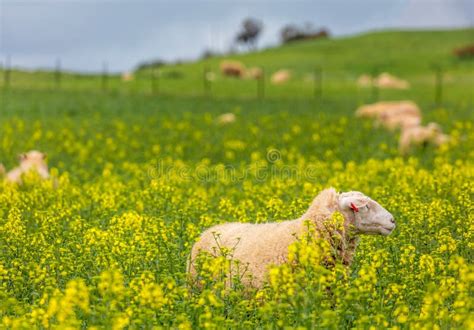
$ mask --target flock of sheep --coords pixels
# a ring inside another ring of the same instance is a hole
[[[313,224],[316,229],[313,234],[329,243],[336,253],[335,258],[339,258],[344,265],[349,265],[356,248],[359,234],[376,234],[389,235],[395,227],[394,217],[375,201],[360,192],[337,193],[332,187],[321,192],[313,201],[308,210],[298,219],[272,223],[257,224],[243,223],[226,223],[209,228],[200,237],[192,248],[187,267],[190,275],[190,281],[195,285],[200,286],[199,272],[196,261],[199,255],[203,253],[213,256],[223,255],[235,261],[228,270],[226,285],[232,285],[233,276],[238,275],[241,283],[247,287],[261,288],[265,283],[269,266],[282,264],[288,261],[288,247],[309,233],[307,223]],[[356,116],[362,118],[372,118],[377,126],[381,126],[391,131],[400,130],[399,150],[402,155],[406,155],[414,145],[432,144],[438,146],[449,141],[449,137],[443,133],[439,125],[433,122],[422,126],[422,116],[420,108],[413,101],[389,101],[360,106],[356,111]],[[405,89],[410,87],[409,83],[387,73],[383,73],[377,77],[362,76],[358,81],[359,86],[365,87],[374,85],[380,88],[392,88]],[[245,67],[239,63],[224,62],[221,66],[222,74],[239,77],[246,77]],[[326,225],[336,211],[343,215],[344,221],[342,229],[331,228]],[[235,122],[236,116],[231,113],[226,113],[216,118],[217,123],[223,125]]]
[[[401,101],[383,101],[371,104],[361,106],[355,111],[356,117],[363,118],[369,118],[374,120],[375,126],[379,127],[383,127],[392,132],[399,130],[400,132],[399,144],[398,148],[401,155],[408,155],[413,147],[430,145],[439,146],[450,141],[449,135],[444,134],[439,124],[431,122],[424,126],[422,124],[422,114],[420,109],[414,102],[406,100]],[[216,118],[215,122],[220,125],[227,125],[235,122],[237,118],[235,114],[231,113],[224,113]]]
[[[264,73],[262,68],[256,66],[247,68],[243,63],[238,61],[232,60],[225,60],[220,63],[220,71],[223,77],[229,77],[237,78],[241,79],[258,80],[262,78]],[[282,69],[273,73],[271,77],[271,84],[282,84],[290,80],[291,76],[291,71],[286,69]],[[134,80],[134,75],[130,72],[123,72],[121,76],[122,82],[129,82]],[[206,79],[209,81],[213,81],[217,78],[214,72],[206,72]]]
[[[327,241],[335,252],[334,258],[339,259],[345,266],[350,264],[357,245],[359,234],[372,234],[389,235],[395,227],[394,217],[378,203],[362,193],[355,191],[340,193],[331,188],[322,191],[314,200],[306,212],[298,219],[279,222],[259,224],[241,223],[226,223],[207,229],[193,246],[189,257],[187,269],[192,284],[200,286],[199,272],[196,266],[196,260],[199,254],[204,253],[213,256],[222,255],[222,250],[226,249],[230,252],[225,256],[239,262],[232,263],[227,275],[227,284],[232,285],[232,274],[242,274],[240,280],[244,286],[259,288],[264,285],[269,266],[282,264],[288,261],[288,247],[299,239],[310,234]],[[442,133],[440,126],[434,122],[422,127],[422,116],[419,107],[412,101],[380,102],[359,107],[356,111],[356,117],[373,119],[376,125],[381,126],[391,131],[401,130],[399,148],[401,154],[407,154],[414,145],[429,144],[440,145],[448,141],[449,137]],[[19,155],[19,166],[7,172],[4,166],[0,163],[0,174],[7,182],[22,184],[22,175],[30,171],[36,171],[42,179],[49,179],[49,173],[45,154],[35,150]],[[263,73],[261,69],[256,67],[247,69],[240,62],[226,61],[221,64],[221,71],[224,75],[242,78],[259,79]],[[361,77],[358,84],[375,83],[380,87],[407,88],[408,84],[382,73],[377,79]],[[289,70],[280,70],[271,77],[275,84],[289,80],[290,75]],[[236,122],[236,114],[226,113],[216,118],[216,123],[223,125]],[[326,226],[336,212],[341,214],[344,220],[342,228]],[[310,232],[308,223],[313,225],[315,230]]]
[[[307,211],[299,219],[260,224],[242,223],[226,223],[212,227],[204,231],[192,248],[187,267],[190,278],[191,285],[201,286],[196,258],[202,253],[215,257],[222,256],[232,260],[226,275],[226,286],[232,286],[233,277],[237,276],[242,284],[249,288],[260,288],[265,284],[269,266],[282,264],[288,262],[288,250],[290,245],[309,234],[325,240],[330,244],[332,251],[336,251],[334,258],[339,258],[344,265],[350,264],[357,245],[359,234],[372,234],[389,235],[395,227],[394,217],[378,203],[362,193],[357,191],[338,193],[332,188],[323,191],[315,198]],[[378,124],[390,130],[401,129],[399,148],[401,153],[406,153],[412,145],[428,143],[439,145],[448,141],[448,136],[442,133],[440,127],[433,123],[421,127],[421,113],[417,105],[409,101],[381,102],[361,107],[356,111],[356,116],[374,118]],[[327,225],[336,211],[343,215],[344,221],[341,230]],[[217,118],[218,124],[229,124],[236,120],[235,114],[227,113]],[[315,231],[309,231],[308,222],[314,226]]]
[[[262,68],[258,67],[252,67],[248,68],[242,63],[238,61],[225,60],[220,63],[220,70],[222,75],[227,77],[231,77],[243,79],[261,79],[263,76],[263,72]],[[272,84],[282,84],[288,81],[291,77],[291,71],[286,69],[282,69],[273,73],[270,80]]]
[[[359,107],[356,112],[356,116],[362,118],[370,118],[374,119],[376,125],[381,126],[391,131],[400,130],[399,151],[402,155],[408,154],[413,146],[417,146],[430,144],[435,146],[439,146],[449,141],[449,136],[443,133],[441,127],[437,124],[432,122],[423,127],[422,123],[422,115],[419,107],[413,101],[385,101]]]
[[[387,72],[382,73],[373,77],[367,74],[363,74],[358,79],[356,84],[360,87],[371,87],[373,86],[384,89],[406,89],[410,88],[410,83]],[[263,70],[259,67],[253,67],[247,68],[242,62],[233,60],[225,60],[220,63],[220,71],[223,76],[244,79],[261,79],[263,76]],[[275,85],[282,84],[290,80],[292,76],[292,72],[287,69],[281,69],[276,71],[271,75],[270,82]]]
[[[243,79],[255,80],[262,79],[264,74],[263,69],[260,67],[255,66],[247,68],[242,62],[234,60],[224,60],[220,62],[220,71],[222,76]],[[375,86],[379,88],[396,89],[406,89],[410,88],[410,83],[387,72],[383,72],[377,76],[373,77],[367,74],[363,74],[358,79],[356,84],[360,87],[370,87]],[[292,77],[292,72],[287,69],[281,69],[274,72],[273,73],[270,78],[270,82],[275,85],[283,84],[289,81]],[[122,82],[129,82],[134,80],[135,78],[132,72],[127,71],[122,73],[121,78]],[[206,79],[210,81],[214,81],[216,77],[215,72],[206,72]],[[315,79],[314,77],[308,74],[309,80]]]
[[[291,244],[311,233],[317,237],[326,240],[337,254],[332,257],[340,259],[343,264],[349,265],[351,261],[357,245],[359,234],[374,234],[389,235],[395,227],[394,217],[378,203],[362,193],[355,191],[340,193],[331,188],[323,191],[315,198],[306,212],[298,219],[272,223],[257,224],[243,223],[227,223],[215,226],[206,230],[192,248],[188,263],[187,271],[190,275],[190,284],[200,286],[198,273],[196,266],[196,259],[201,252],[213,256],[221,256],[223,247],[229,251],[226,257],[238,262],[232,263],[227,275],[227,285],[232,285],[232,274],[241,274],[241,283],[247,287],[261,288],[264,284],[269,266],[282,264],[288,261],[288,249]],[[406,153],[412,145],[430,143],[439,145],[448,141],[448,136],[442,133],[439,125],[432,123],[421,127],[421,112],[418,106],[410,101],[392,101],[365,105],[357,109],[356,117],[375,119],[376,124],[391,130],[401,129],[399,148],[401,153]],[[42,179],[49,179],[49,173],[45,154],[35,150],[19,155],[19,166],[7,172],[4,166],[0,163],[0,173],[8,182],[22,184],[22,175],[30,171],[36,171]],[[344,219],[342,229],[326,225],[337,211]],[[227,124],[235,122],[236,116],[230,112],[216,118],[217,124]],[[315,231],[309,231],[308,222],[314,226]]]

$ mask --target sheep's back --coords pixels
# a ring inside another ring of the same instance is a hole
[[[252,224],[244,223],[228,223],[212,227],[205,231],[192,249],[191,258],[192,263],[200,251],[205,251],[215,256],[222,255],[222,248],[226,248],[226,253],[228,257],[238,261],[247,272],[252,274],[257,283],[263,281],[266,268],[271,264],[280,264],[286,261],[288,250],[288,246],[295,241],[297,235],[299,235],[301,230],[301,224],[297,221],[286,221],[278,223]]]

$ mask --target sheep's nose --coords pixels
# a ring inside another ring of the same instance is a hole
[[[395,224],[395,219],[393,217],[390,219],[391,223]]]

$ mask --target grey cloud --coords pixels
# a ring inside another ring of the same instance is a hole
[[[375,0],[355,1],[208,1],[50,1],[18,1],[0,0],[0,57],[10,54],[14,63],[26,67],[51,67],[59,56],[67,68],[77,70],[99,70],[104,59],[108,59],[111,69],[115,71],[128,70],[142,60],[153,58],[175,59],[180,58],[196,58],[206,47],[221,50],[228,49],[242,19],[247,16],[257,17],[264,22],[265,26],[260,45],[273,45],[277,43],[279,30],[284,24],[310,22],[317,26],[327,26],[336,36],[360,32],[370,29],[401,27],[454,27],[472,25],[472,2],[468,0],[404,0],[382,1]]]

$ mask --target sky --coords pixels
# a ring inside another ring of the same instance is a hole
[[[140,62],[154,59],[173,60],[191,60],[199,57],[206,48],[221,52],[229,49],[243,19],[251,16],[262,21],[265,26],[259,41],[260,48],[277,45],[279,41],[279,32],[283,26],[290,23],[301,24],[307,22],[316,27],[327,27],[335,37],[357,34],[372,30],[400,28],[406,29],[453,28],[474,26],[474,0],[358,0],[268,1],[263,0],[245,1],[215,0],[211,1],[148,0],[0,0],[0,63],[5,63],[8,56],[13,66],[32,69],[52,68],[59,58],[63,69],[88,72],[100,71],[105,60],[108,64],[109,70],[115,72],[132,70]]]

